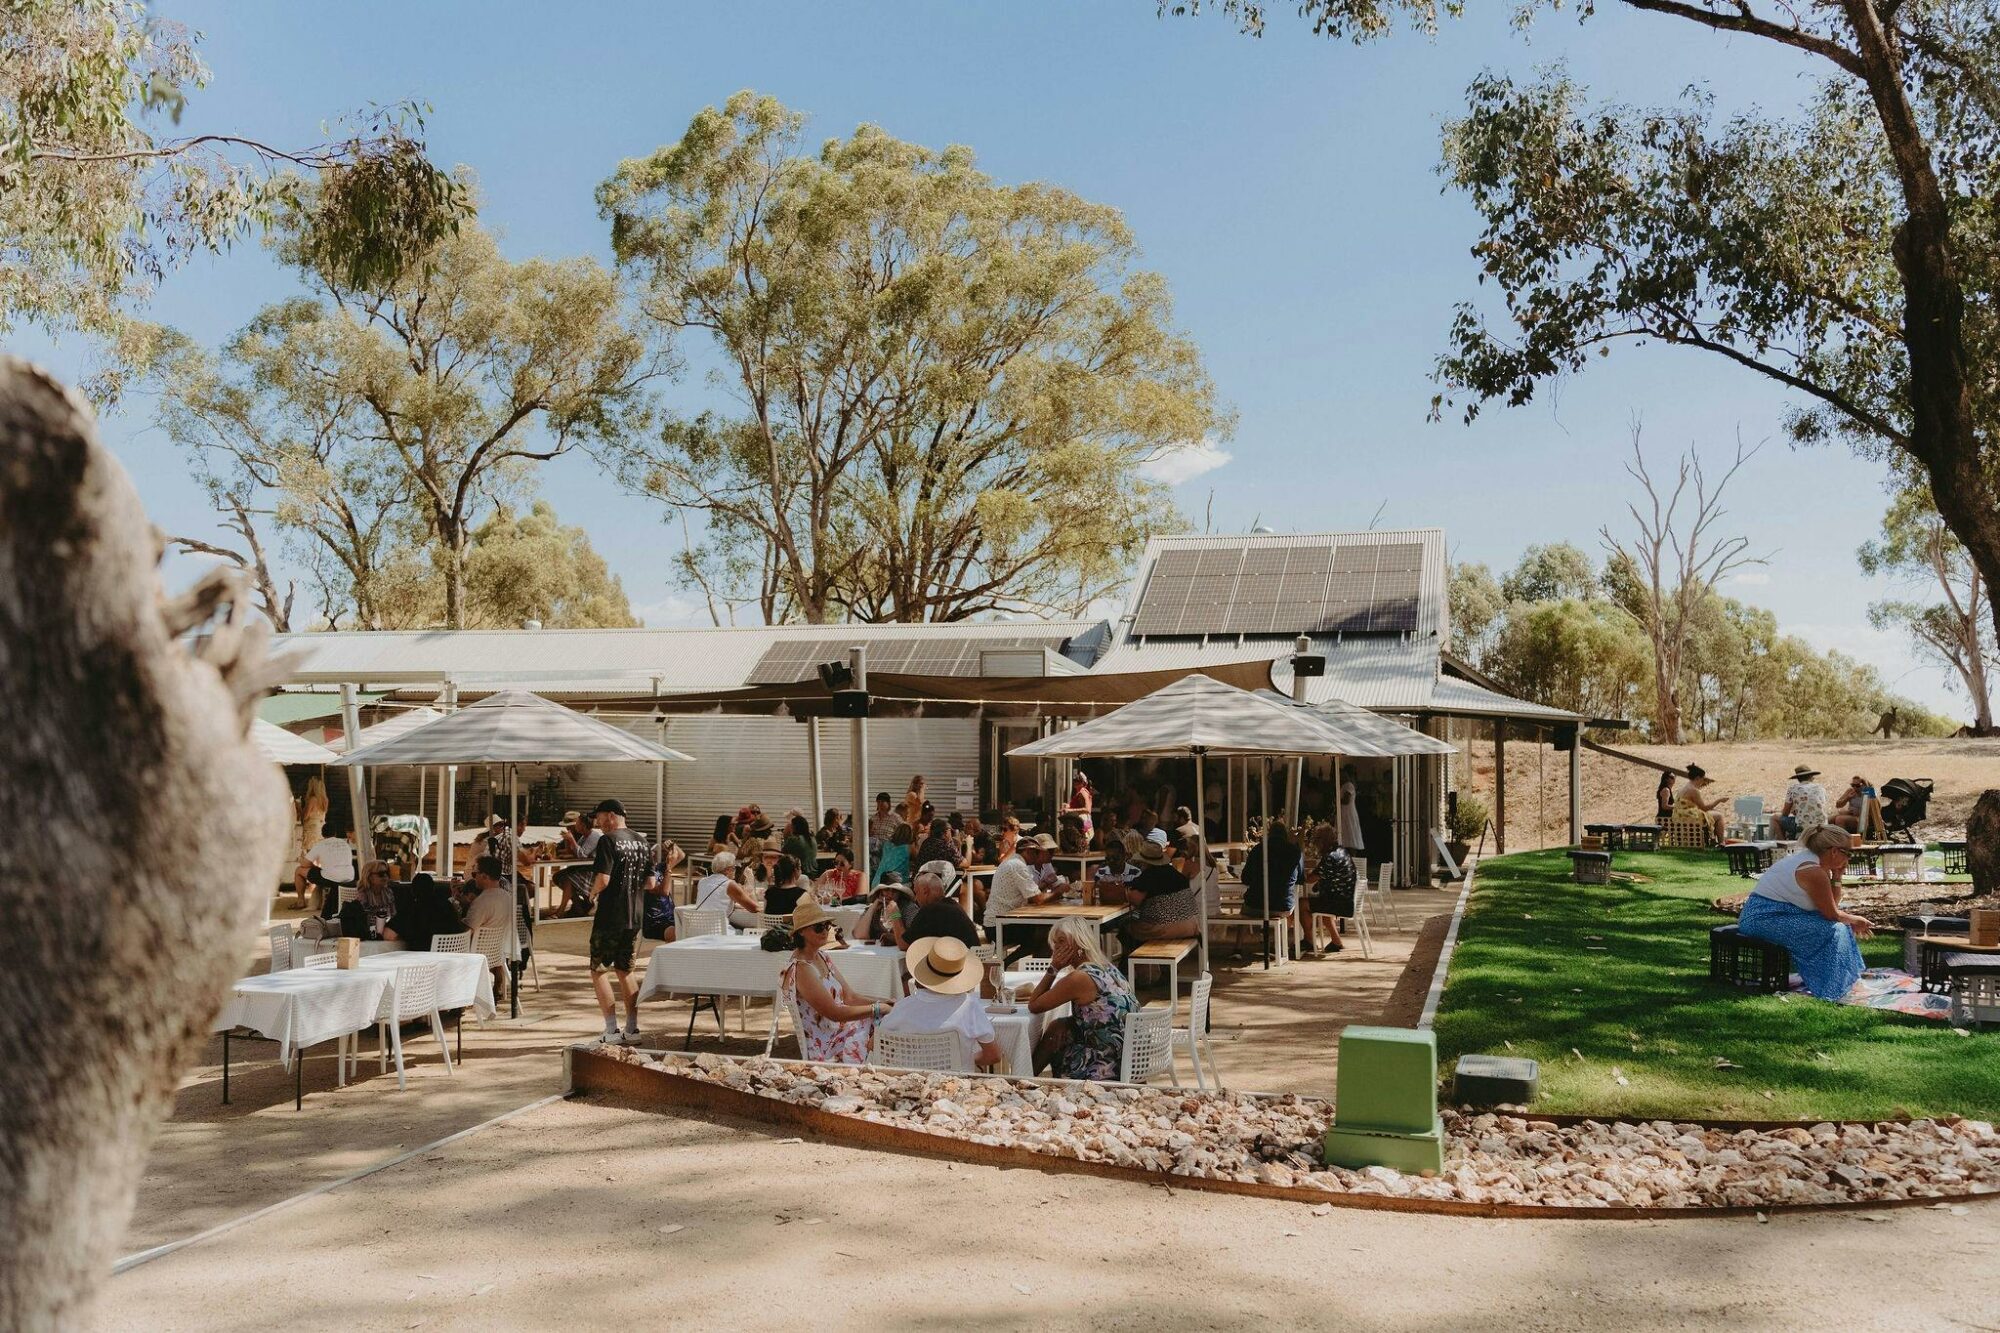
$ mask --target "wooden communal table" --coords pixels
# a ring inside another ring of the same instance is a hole
[[[1067,865],[1073,865],[1076,871],[1075,875],[1069,877],[1071,883],[1080,887],[1089,879],[1092,865],[1102,862],[1105,858],[1103,852],[1064,853],[1059,851],[1050,858],[1060,872]]]
[[[1917,941],[1919,953],[1919,973],[1920,983],[1924,990],[1942,992],[1949,989],[1949,976],[1943,965],[1943,955],[1953,953],[2000,954],[2000,945],[1974,945],[1967,934],[1918,936]]]
[[[1079,918],[1093,922],[1102,933],[1130,911],[1124,904],[1075,905],[1069,904],[1046,904],[1025,906],[996,919],[994,937],[997,956],[1005,960],[1004,931],[1008,925],[1023,926],[1050,925],[1067,918]]]

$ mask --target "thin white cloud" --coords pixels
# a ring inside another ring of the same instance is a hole
[[[710,620],[705,606],[691,598],[674,594],[669,594],[658,601],[633,607],[633,612],[643,625],[650,627],[670,627],[688,625],[708,625]]]
[[[1735,573],[1729,578],[1729,582],[1736,585],[1759,586],[1769,585],[1772,581],[1772,575],[1767,570],[1744,570]]]
[[[1141,467],[1144,475],[1170,486],[1176,487],[1220,468],[1232,461],[1233,455],[1208,438],[1155,458]]]

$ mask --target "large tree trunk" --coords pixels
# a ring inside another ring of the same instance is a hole
[[[1968,820],[1967,831],[1968,866],[1976,896],[1987,897],[2000,893],[2000,790],[1988,789],[1980,795]]]
[[[146,1152],[178,1080],[238,970],[282,841],[287,805],[279,776],[246,739],[249,713],[262,686],[262,626],[247,625],[247,595],[218,574],[177,604],[162,605],[152,528],[123,469],[96,441],[88,408],[48,376],[13,358],[0,358],[0,718],[0,1001],[0,1048],[8,1061],[0,1097],[0,1326],[10,1330],[82,1328],[128,1219]],[[232,615],[192,653],[175,641],[226,600]]]

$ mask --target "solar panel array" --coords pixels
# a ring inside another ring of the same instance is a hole
[[[868,670],[902,674],[970,676],[979,675],[982,651],[1027,648],[1060,651],[1068,638],[1063,635],[1036,635],[918,638],[876,640],[867,644]],[[788,684],[814,677],[820,663],[846,662],[854,637],[782,640],[767,649],[746,679],[749,685]]]
[[[1419,543],[1352,544],[1335,545],[1259,545],[1164,551],[1155,561],[1135,615],[1133,636],[1271,635],[1410,632],[1416,630],[1423,549]]]

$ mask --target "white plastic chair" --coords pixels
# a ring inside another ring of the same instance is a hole
[[[403,1022],[428,1017],[434,1037],[438,1042],[447,1074],[453,1073],[450,1049],[445,1039],[443,1022],[437,999],[437,969],[435,965],[404,966],[395,970],[377,1013],[379,1068],[386,1073],[390,1051],[394,1052],[399,1090],[407,1087],[401,1028]]]
[[[1172,1010],[1165,1008],[1147,1008],[1128,1012],[1125,1017],[1119,1079],[1125,1083],[1142,1083],[1164,1073],[1175,1087],[1179,1085],[1173,1057]]]
[[[303,968],[337,968],[337,954],[330,947],[308,956],[303,963]]]
[[[773,914],[765,913],[760,915],[760,931],[767,931],[774,928],[781,928],[789,931],[791,927],[789,914]]]
[[[470,951],[471,934],[468,930],[454,933],[433,935],[429,951],[441,953],[464,953]]]
[[[495,925],[485,925],[472,932],[471,951],[483,955],[490,967],[504,974],[506,970],[505,945],[505,933],[502,927]]]
[[[1732,801],[1732,810],[1737,824],[1754,830],[1764,819],[1764,797],[1760,795],[1738,796]]]
[[[294,930],[288,923],[270,927],[267,933],[269,941],[270,955],[269,971],[273,973],[292,969],[293,964],[293,948]]]
[[[703,911],[692,909],[683,909],[676,912],[675,922],[676,936],[680,940],[727,933],[727,913],[720,911]]]
[[[871,1061],[874,1065],[904,1069],[969,1072],[969,1068],[963,1063],[963,1043],[959,1035],[952,1031],[920,1032],[883,1032],[877,1031]]]
[[[1393,896],[1394,864],[1386,862],[1380,866],[1375,887],[1367,889],[1365,880],[1360,882],[1360,892],[1365,892],[1372,899],[1373,905],[1386,911],[1392,929],[1402,930],[1400,918]]]
[[[1360,939],[1363,959],[1372,958],[1372,941],[1368,918],[1368,901],[1371,896],[1365,879],[1358,879],[1354,896],[1354,914],[1351,919],[1354,927],[1354,932]]]
[[[354,886],[344,885],[338,888],[338,906],[343,908],[351,903],[358,902],[360,895],[358,885]]]
[[[1186,1028],[1170,1028],[1170,1039],[1173,1047],[1187,1047],[1198,1090],[1207,1090],[1202,1060],[1207,1059],[1209,1071],[1214,1073],[1218,1090],[1223,1086],[1213,1057],[1208,1028],[1210,996],[1213,976],[1204,973],[1193,984],[1190,999],[1190,1025]]]

